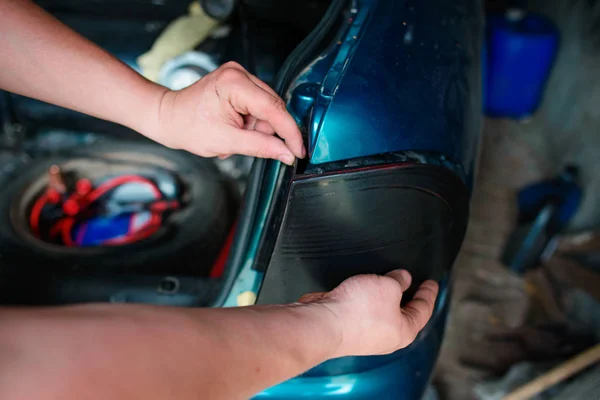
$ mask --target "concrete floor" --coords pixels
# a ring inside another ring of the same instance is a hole
[[[531,8],[551,18],[559,27],[561,34],[560,51],[549,80],[541,107],[528,125],[512,124],[504,125],[508,132],[521,136],[536,155],[539,162],[539,167],[544,174],[553,174],[565,163],[574,162],[582,166],[582,183],[587,191],[579,213],[572,222],[571,229],[578,230],[600,228],[600,150],[600,1],[592,0],[531,0]]]
[[[517,276],[508,273],[498,258],[506,240],[514,225],[516,217],[515,195],[518,189],[527,184],[555,174],[568,162],[580,164],[585,192],[583,203],[569,228],[573,232],[600,228],[600,3],[586,0],[535,0],[530,2],[531,9],[540,11],[555,21],[561,30],[561,48],[546,89],[542,104],[534,116],[526,122],[486,118],[482,140],[482,150],[478,176],[472,203],[470,224],[463,247],[455,266],[453,302],[445,340],[435,375],[434,382],[444,399],[468,400],[474,398],[472,390],[475,383],[501,372],[518,358],[518,350],[509,342],[487,343],[483,350],[479,344],[487,337],[517,328],[525,320],[529,304],[529,298],[525,282]],[[469,360],[477,360],[478,364],[487,363],[488,369],[469,367]]]

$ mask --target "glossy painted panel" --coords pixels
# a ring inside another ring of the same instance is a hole
[[[366,357],[347,357],[328,361],[302,375],[271,388],[255,396],[254,400],[348,399],[353,400],[375,399],[380,400],[417,400],[422,398],[435,363],[443,335],[448,307],[448,294],[447,279],[441,282],[441,290],[434,316],[428,325],[413,344],[407,348],[386,356]]]
[[[450,169],[459,176],[470,190],[478,148],[481,118],[481,83],[482,3],[476,0],[401,1],[387,0],[359,0],[354,2],[345,24],[334,41],[300,73],[287,92],[288,107],[307,135],[311,163],[319,168],[323,164],[389,152],[413,152],[418,155],[437,154],[439,159],[450,160],[457,167]],[[300,376],[282,383],[259,394],[254,399],[392,399],[417,400],[422,397],[434,366],[442,339],[448,306],[447,276],[444,281],[435,316],[415,342],[408,348],[386,356],[362,357],[348,357],[326,362]],[[272,248],[259,246],[252,240],[246,250],[242,272],[238,277],[236,289],[229,294],[228,305],[234,305],[238,295],[244,291],[255,293],[262,284],[261,253],[271,252]],[[253,225],[252,235],[281,227],[277,219],[270,219],[262,212],[275,204],[275,197],[268,195],[270,204],[262,202]],[[262,185],[276,187],[273,183],[284,171],[276,161],[267,161]],[[431,159],[423,156],[422,164]]]
[[[437,152],[446,155],[463,165],[468,176],[472,171],[477,151],[481,119],[481,71],[482,17],[481,2],[473,0],[404,1],[360,0],[348,19],[346,29],[337,42],[299,78],[298,82],[319,83],[318,93],[314,97],[308,130],[310,160],[313,165],[388,152],[412,150]],[[324,63],[328,68],[324,76],[319,77],[313,69],[323,70]]]

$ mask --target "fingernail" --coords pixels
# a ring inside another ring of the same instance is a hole
[[[403,269],[399,271],[402,276],[404,280],[409,281],[412,279],[411,273],[406,270]]]
[[[293,155],[289,154],[282,154],[284,155],[280,155],[277,159],[283,163],[292,166],[295,160],[295,158]]]

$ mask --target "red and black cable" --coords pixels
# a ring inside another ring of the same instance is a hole
[[[129,232],[122,237],[111,239],[101,243],[105,245],[122,245],[136,242],[148,238],[158,230],[162,223],[162,214],[168,210],[178,208],[179,203],[175,201],[169,201],[163,200],[163,194],[155,183],[148,179],[137,175],[126,175],[110,179],[94,189],[90,181],[86,179],[82,179],[77,182],[75,192],[66,198],[61,207],[63,212],[66,216],[55,222],[49,231],[51,237],[60,234],[65,246],[78,246],[77,241],[73,240],[72,231],[77,221],[83,213],[88,211],[91,205],[98,201],[104,195],[122,185],[133,183],[139,183],[147,185],[157,200],[148,207],[151,214],[150,220],[134,232]],[[49,204],[60,204],[62,195],[50,187],[34,204],[30,213],[30,226],[35,235],[40,236],[40,219],[43,209]]]

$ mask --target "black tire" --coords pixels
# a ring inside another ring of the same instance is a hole
[[[228,181],[223,179],[213,162],[184,152],[168,149],[154,144],[121,142],[99,144],[89,148],[72,151],[53,157],[39,158],[29,162],[4,185],[0,199],[0,266],[4,273],[29,270],[56,273],[82,272],[97,273],[115,272],[143,274],[174,274],[196,276],[206,275],[216,259],[234,221],[237,205],[237,198]],[[186,187],[186,206],[169,217],[165,227],[148,239],[134,244],[117,247],[69,248],[44,242],[36,238],[30,230],[27,221],[28,210],[23,198],[34,191],[41,192],[47,181],[47,171],[52,164],[82,163],[82,160],[95,160],[84,173],[91,178],[100,173],[97,161],[116,170],[130,168],[134,164],[150,166],[157,164],[166,169],[175,171]]]

